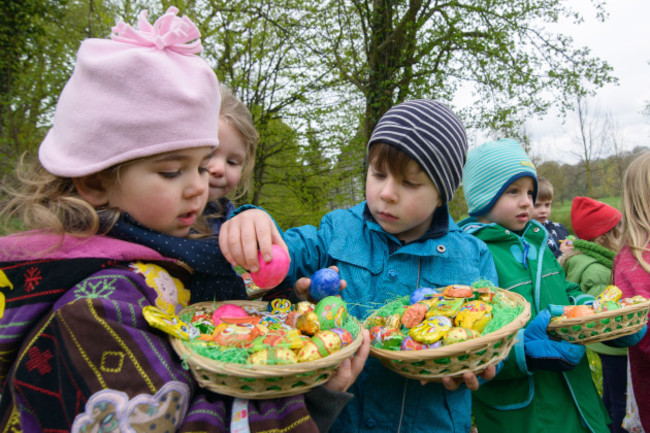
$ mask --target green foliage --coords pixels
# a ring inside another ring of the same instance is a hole
[[[612,81],[611,68],[563,35],[551,33],[543,26],[573,13],[562,0],[469,0],[446,2],[411,0],[383,2],[364,0],[310,2],[303,0],[162,0],[7,0],[0,12],[1,81],[0,104],[0,167],[5,171],[25,149],[35,149],[51,123],[55,102],[72,69],[79,42],[86,37],[107,37],[117,18],[135,25],[137,11],[148,9],[151,22],[173,4],[196,23],[202,33],[203,55],[213,66],[218,76],[250,109],[261,137],[257,152],[253,191],[246,200],[267,207],[284,226],[317,222],[325,212],[338,207],[348,207],[364,199],[365,147],[370,133],[381,115],[394,104],[412,98],[426,97],[451,103],[461,86],[472,89],[476,103],[460,115],[468,126],[487,127],[503,133],[514,131],[530,113],[543,113],[563,95],[587,94],[595,88]],[[465,213],[461,192],[449,205],[453,216]],[[594,168],[615,179],[625,161],[615,169],[608,165]],[[594,194],[617,195],[615,191],[595,185]],[[581,183],[568,176],[567,190]],[[602,13],[600,0],[593,6]]]

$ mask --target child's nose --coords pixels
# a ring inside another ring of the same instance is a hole
[[[199,196],[207,193],[209,186],[209,177],[204,174],[197,173],[192,176],[186,188],[186,195],[189,197]]]
[[[220,159],[216,158],[213,158],[208,166],[209,171],[210,175],[215,176],[222,176],[225,172],[225,162]]]
[[[392,201],[396,200],[396,187],[394,182],[390,180],[389,180],[384,183],[380,193],[380,198],[387,201]]]

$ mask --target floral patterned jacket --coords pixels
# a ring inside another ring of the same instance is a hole
[[[192,275],[182,263],[162,257],[158,252],[143,246],[103,236],[82,239],[31,233],[0,238],[0,377],[3,387],[0,403],[0,431],[51,432],[124,432],[159,431],[226,432],[230,426],[232,398],[201,390],[171,348],[166,336],[149,326],[142,315],[143,306],[154,305],[173,314],[189,302],[189,294],[184,285]],[[274,429],[298,432],[318,431],[306,408],[303,395],[279,399],[252,401],[247,405],[250,432]]]

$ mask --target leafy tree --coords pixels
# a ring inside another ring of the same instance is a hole
[[[545,25],[557,23],[561,18],[572,18],[577,24],[582,18],[563,0],[466,0],[442,2],[431,0],[374,1],[367,0],[321,1],[312,24],[319,26],[316,50],[326,64],[339,72],[341,79],[355,88],[364,97],[363,136],[367,139],[381,115],[394,104],[411,98],[426,97],[452,103],[459,93],[472,94],[476,103],[462,115],[472,126],[511,131],[528,115],[545,113],[552,104],[557,104],[558,95],[586,94],[591,89],[613,81],[609,64],[591,56],[588,48],[575,48],[570,37],[550,32]],[[595,2],[596,11],[604,18],[602,2]]]

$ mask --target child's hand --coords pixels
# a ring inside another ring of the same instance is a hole
[[[559,248],[562,254],[565,254],[572,250],[574,248],[573,243],[571,240],[563,240],[565,241],[561,241],[560,246]]]
[[[445,388],[450,391],[455,391],[463,382],[469,390],[474,391],[478,389],[480,384],[477,375],[472,372],[465,372],[462,377],[442,377],[442,383]],[[484,379],[489,380],[493,379],[496,374],[496,368],[494,364],[483,369],[478,375]],[[428,382],[422,379],[421,384],[423,385]]]
[[[304,300],[308,300],[311,302],[316,303],[309,295],[309,288],[311,284],[311,279],[307,277],[303,277],[298,279],[294,285],[294,290],[300,299]],[[341,278],[340,283],[340,292],[347,286],[347,282]],[[328,268],[332,269],[338,273],[339,271],[338,266],[331,266]]]
[[[345,392],[354,382],[363,369],[369,353],[370,341],[369,331],[366,329],[362,330],[363,339],[362,343],[355,355],[344,360],[339,367],[334,375],[324,385],[325,388],[336,391]]]
[[[249,209],[235,216],[223,224],[219,233],[219,244],[224,257],[234,266],[239,265],[251,272],[259,271],[258,254],[258,247],[266,262],[272,260],[272,252],[271,245],[280,245],[283,249],[288,250],[272,218],[265,212],[259,209]]]

